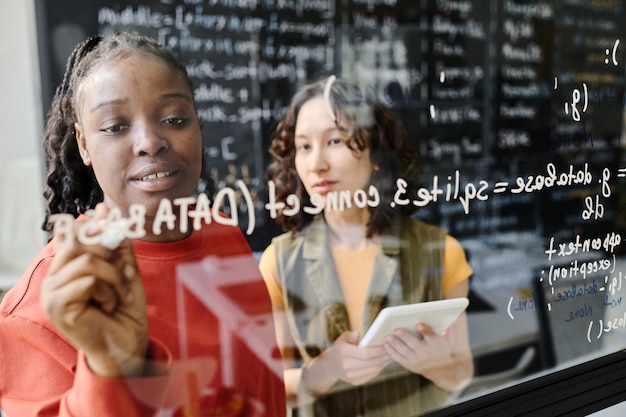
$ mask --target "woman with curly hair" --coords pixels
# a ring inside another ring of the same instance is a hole
[[[197,263],[210,256],[214,259],[251,259],[256,270],[254,257],[240,229],[216,221],[195,222],[187,218],[210,200],[198,190],[205,184],[202,138],[191,83],[185,68],[169,50],[152,39],[131,32],[90,38],[78,45],[68,60],[65,76],[54,96],[46,127],[44,143],[48,166],[45,195],[47,201],[44,228],[54,236],[0,303],[0,407],[9,417],[80,416],[230,416],[285,415],[284,382],[243,345],[220,339],[220,322],[191,291],[178,285],[178,266]],[[246,370],[229,379],[223,376],[235,371],[224,367],[222,345],[228,342],[230,362]],[[202,287],[210,277],[200,274],[184,277]],[[269,297],[258,296],[256,308],[271,310]],[[267,341],[275,340],[274,329],[267,326]]]
[[[279,342],[285,363],[285,383],[288,400],[301,415],[330,416],[407,416],[421,413],[443,406],[449,392],[460,388],[472,378],[473,366],[464,314],[441,336],[425,325],[416,323],[415,333],[398,328],[379,346],[359,347],[359,340],[382,307],[467,296],[471,271],[459,242],[440,228],[421,222],[411,216],[415,205],[392,204],[398,179],[409,190],[417,184],[418,161],[405,131],[387,108],[376,103],[370,104],[359,87],[331,78],[305,86],[293,98],[286,115],[278,125],[270,147],[273,160],[267,170],[267,178],[275,188],[276,201],[292,210],[296,199],[304,209],[279,212],[276,219],[286,232],[273,240],[261,257],[260,267],[272,299]]]

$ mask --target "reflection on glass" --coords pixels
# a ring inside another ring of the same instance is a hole
[[[90,3],[60,0],[65,7],[50,7],[49,2],[36,2],[44,27],[39,28],[44,113],[57,85],[62,84],[66,50],[87,35],[131,28],[159,40],[176,51],[192,79],[207,168],[223,199],[211,201],[237,222],[258,255],[281,230],[274,220],[280,211],[294,214],[318,206],[301,197],[283,196],[285,207],[277,208],[277,194],[285,185],[265,178],[271,134],[288,111],[288,104],[301,86],[332,74],[351,82],[349,102],[385,106],[400,120],[421,160],[419,182],[405,185],[390,175],[386,186],[351,195],[351,203],[417,207],[413,217],[446,230],[459,244],[471,268],[468,293],[467,330],[474,370],[468,385],[451,392],[450,400],[460,401],[622,349],[626,343],[623,297],[625,268],[623,247],[626,161],[623,156],[624,58],[624,5],[619,2],[550,2],[541,0],[385,1],[222,1],[210,6],[200,1]],[[227,306],[233,294],[257,294],[260,280],[247,291],[237,285],[191,289],[184,275],[177,277],[184,304],[197,304],[207,313],[216,304]],[[332,316],[346,316],[351,328],[366,329],[359,314],[349,314],[343,299],[327,311]],[[228,258],[181,265],[182,271],[232,266]],[[266,313],[233,302],[234,317],[244,313],[265,325]],[[336,285],[334,293],[365,298],[364,294]],[[267,366],[275,376],[280,352],[274,350]],[[217,372],[212,381],[221,381],[233,373]],[[224,316],[230,330],[244,327]],[[216,360],[230,357],[222,351],[211,356]],[[349,267],[373,268],[355,260]],[[351,117],[366,121],[368,116],[356,112]],[[258,358],[267,358],[267,350],[259,348]],[[377,314],[364,309],[363,317]]]

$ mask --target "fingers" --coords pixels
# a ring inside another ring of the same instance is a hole
[[[98,203],[94,209],[95,217],[99,219],[105,219],[108,215],[110,211],[110,210],[106,204],[102,203]]]
[[[69,245],[80,243],[86,246],[102,246],[110,250],[115,250],[127,235],[127,230],[129,227],[128,219],[122,218],[119,209],[115,210],[111,210],[103,203],[99,203],[95,208],[86,212],[88,220],[79,222],[68,214],[58,214],[54,223],[53,236],[57,245]]]
[[[113,264],[121,271],[124,278],[129,282],[138,277],[138,268],[133,248],[132,241],[129,239],[124,239],[114,253],[115,254]]]
[[[357,345],[361,334],[357,331],[348,331],[342,333],[335,341],[332,347],[325,351],[322,355],[327,363],[331,364],[329,368],[335,377],[356,386],[363,384],[377,376],[388,364],[392,362],[392,359],[383,346],[361,347]]]
[[[405,359],[415,354],[420,348],[419,344],[422,343],[417,338],[413,336],[412,339],[399,337],[395,335],[390,335],[386,337],[384,345],[388,354],[395,360],[402,363]]]
[[[118,300],[123,299],[117,291],[110,285],[105,284],[102,280],[96,280],[95,285],[91,288],[90,299],[99,305],[103,312],[110,315],[114,312],[118,304]],[[127,297],[127,302],[128,300],[128,294]]]
[[[83,254],[66,263],[63,268],[49,274],[42,284],[42,301],[47,312],[51,315],[56,315],[56,309],[62,309],[73,303],[97,303],[103,311],[109,314],[120,304],[128,304],[132,299],[132,294],[125,278],[121,276],[120,271],[111,263],[91,254]]]
[[[360,369],[365,373],[369,373],[373,370],[376,370],[375,374],[392,361],[384,346],[359,347],[357,344],[359,339],[359,331],[343,332],[336,340],[333,349],[337,357],[337,362],[348,372],[359,372]]]
[[[412,333],[404,329],[397,329],[391,334],[386,337],[384,345],[386,350],[392,359],[404,367],[416,373],[422,374],[438,364],[442,363],[442,359],[449,358],[452,353],[452,347],[445,337],[437,334],[429,327],[419,323],[416,327],[416,333]]]
[[[49,273],[54,274],[74,259],[86,254],[105,260],[116,266],[120,273],[122,278],[129,281],[137,277],[137,267],[131,240],[123,237],[124,235],[107,221],[110,211],[105,204],[101,203],[88,213],[93,217],[86,222],[78,222],[65,219],[59,227],[62,231],[57,231],[57,224],[55,223],[54,233],[55,257],[51,265]],[[114,230],[115,245],[105,244],[106,230]]]
[[[119,304],[128,305],[134,298],[131,282],[139,275],[130,239],[125,239],[115,251],[100,244],[86,244],[81,242],[81,236],[91,239],[101,233],[106,223],[104,219],[108,211],[101,203],[92,213],[95,217],[86,223],[72,221],[63,225],[63,232],[55,236],[55,256],[48,271],[48,275],[42,286],[42,301],[49,314],[54,315],[58,308],[67,308],[71,303],[97,304],[104,313],[111,314]],[[70,234],[67,230],[74,230]]]
[[[386,351],[393,357],[393,359],[401,363],[425,347],[428,343],[426,338],[429,338],[434,334],[428,326],[422,327],[418,325],[414,334],[403,328],[395,329],[393,333],[386,336],[384,346],[386,347]]]
[[[420,323],[416,327],[416,332],[411,332],[403,328],[395,329],[393,333],[389,335],[385,338],[385,343],[392,347],[395,351],[407,355],[413,352],[428,346],[436,340],[437,335],[429,326]]]
[[[360,337],[360,333],[357,331],[345,331],[335,341],[335,345],[337,345],[338,349],[342,354],[342,356],[348,356],[357,359],[367,361],[371,360],[376,361],[377,359],[386,357],[386,352],[383,346],[359,347],[358,344]]]
[[[86,312],[92,302],[97,302],[104,314],[110,314],[115,309],[117,302],[117,295],[112,287],[103,283],[93,276],[84,276],[73,280],[62,286],[55,289],[52,297],[44,297],[44,308],[51,318],[58,324],[65,328],[73,327]],[[55,302],[49,302],[52,298]]]
[[[358,357],[351,357],[345,358],[341,364],[344,376],[342,379],[354,385],[360,385],[372,379],[381,373],[384,368],[393,360],[382,346],[368,352],[364,352]],[[373,348],[355,347],[361,351],[366,351]],[[378,352],[378,348],[382,348],[382,354]]]
[[[87,245],[83,244],[76,239],[71,239],[65,238],[62,240],[54,240],[55,250],[55,257],[51,265],[51,271],[54,272],[64,265],[70,260],[80,256],[81,255],[87,253],[99,258],[109,260],[113,260],[115,252],[101,245]]]
[[[433,329],[429,326],[425,324],[421,323],[417,324],[416,329],[419,335],[426,339],[433,337],[437,335]]]
[[[128,290],[128,281],[122,270],[113,263],[111,258],[105,259],[90,252],[86,252],[68,260],[65,264],[55,270],[51,269],[48,274],[50,279],[47,279],[46,285],[49,289],[54,290],[59,287],[66,285],[71,281],[84,276],[92,276],[115,288],[121,299],[125,300]]]

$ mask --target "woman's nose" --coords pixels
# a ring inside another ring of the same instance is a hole
[[[170,145],[166,137],[156,128],[147,125],[145,126],[137,126],[136,128],[134,144],[134,151],[137,156],[156,156],[168,150]]]
[[[324,171],[328,169],[328,161],[324,149],[320,148],[315,148],[311,153],[311,157],[310,166],[311,170],[315,172]]]

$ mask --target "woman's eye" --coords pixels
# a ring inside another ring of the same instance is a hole
[[[300,152],[308,150],[311,147],[307,144],[301,144],[296,146],[296,151],[298,151]]]
[[[119,133],[128,128],[128,125],[127,125],[117,124],[119,125],[115,125],[103,128],[104,129],[101,129],[102,132],[116,134],[114,133]]]
[[[334,145],[338,145],[343,143],[343,140],[340,138],[332,138],[329,140],[329,144]]]
[[[166,124],[178,126],[179,125],[183,125],[187,120],[188,119],[176,117],[172,117],[170,118],[164,119],[164,123]]]

